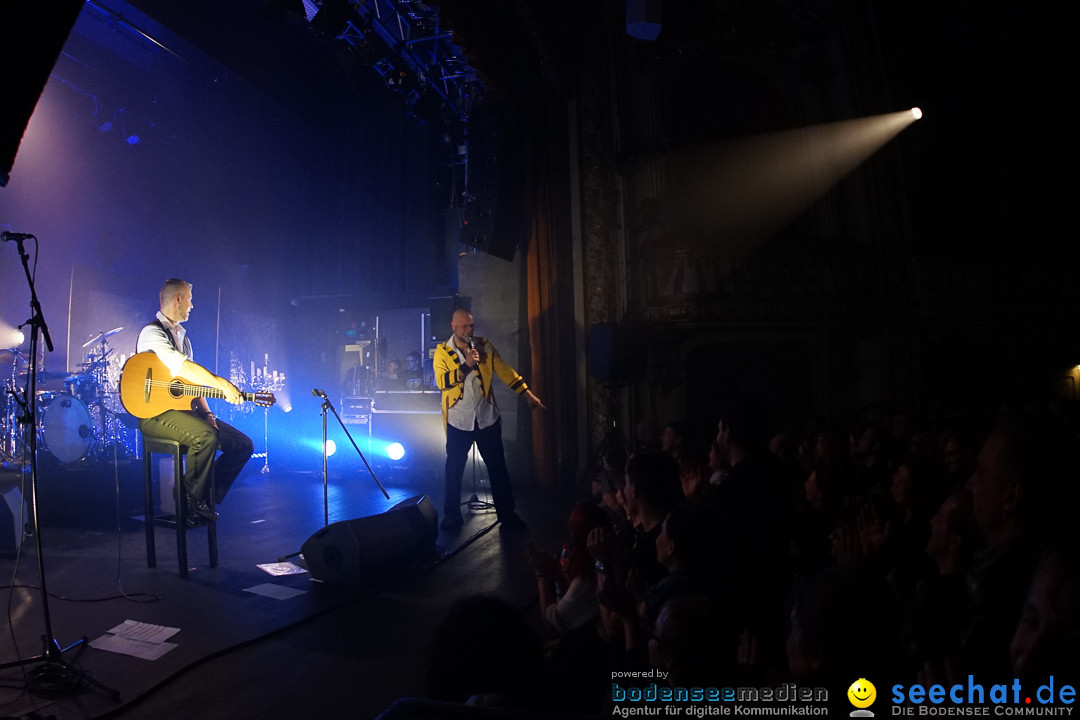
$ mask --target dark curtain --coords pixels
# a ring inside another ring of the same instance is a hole
[[[569,217],[567,119],[565,102],[553,91],[536,93],[530,100],[527,115],[530,125],[528,203],[530,223],[526,256],[527,293],[526,299],[530,342],[532,388],[549,409],[532,414],[532,446],[536,476],[543,487],[555,488],[574,481],[565,470],[573,468],[577,444],[575,334],[573,327],[573,282],[570,222]]]

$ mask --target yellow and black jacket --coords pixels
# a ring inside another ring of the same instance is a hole
[[[436,384],[441,391],[441,407],[444,430],[447,424],[448,410],[463,398],[464,390],[464,377],[460,369],[461,363],[458,353],[449,340],[437,346],[433,358],[433,366]],[[494,346],[484,337],[474,338],[475,347],[480,351],[480,361],[476,368],[480,374],[483,395],[490,398],[494,402],[491,379],[497,376],[512,390],[519,394],[525,393],[528,387],[523,378],[508,364],[502,360]]]

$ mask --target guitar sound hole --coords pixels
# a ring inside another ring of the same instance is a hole
[[[170,384],[169,389],[170,395],[174,398],[179,398],[183,396],[184,384],[175,380],[174,382]]]

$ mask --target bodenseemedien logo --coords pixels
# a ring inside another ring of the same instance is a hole
[[[874,717],[874,713],[867,709],[873,704],[876,699],[876,688],[871,682],[864,678],[859,678],[848,688],[847,695],[849,701],[856,709],[850,713],[850,717]]]
[[[654,681],[666,679],[660,670],[650,670],[641,672],[619,671],[612,673],[611,693],[612,715],[623,717],[650,716],[683,717],[742,716],[828,716],[829,689],[821,687],[803,687],[791,682],[772,687],[680,687]],[[625,685],[628,677],[633,682],[647,679],[654,680],[643,687],[636,685]]]

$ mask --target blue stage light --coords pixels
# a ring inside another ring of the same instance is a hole
[[[328,438],[325,448],[327,457],[334,455],[336,451],[336,444],[334,440]]]
[[[395,442],[388,445],[386,449],[387,455],[390,459],[396,461],[402,459],[405,453],[405,448],[399,443]]]

